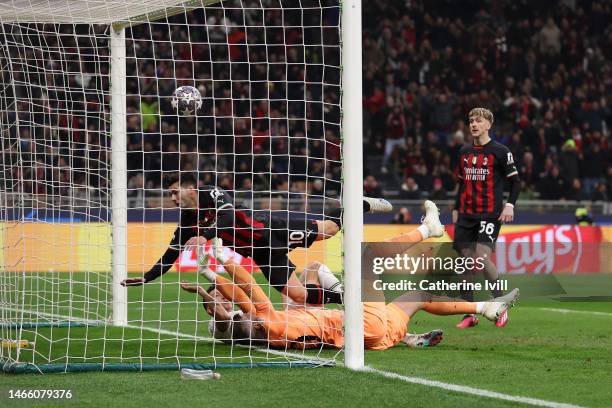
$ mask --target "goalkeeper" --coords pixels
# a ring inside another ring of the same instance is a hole
[[[287,256],[288,252],[298,247],[310,247],[313,242],[329,238],[341,229],[342,215],[340,208],[334,210],[322,220],[291,219],[272,216],[269,210],[249,210],[234,205],[231,195],[222,189],[208,186],[199,189],[197,177],[189,173],[176,173],[167,177],[165,182],[170,191],[171,199],[180,210],[180,223],[176,230],[168,248],[154,266],[141,277],[127,278],[121,284],[125,286],[135,286],[152,281],[168,271],[179,256],[180,250],[190,246],[195,247],[215,237],[222,238],[224,242],[239,254],[253,259],[273,287],[297,303],[321,304],[326,303],[342,303],[342,294],[338,291],[326,290],[319,285],[309,284],[305,287],[300,284],[294,274],[295,266]],[[363,202],[364,212],[388,212],[392,210],[391,204],[385,200],[365,197]]]

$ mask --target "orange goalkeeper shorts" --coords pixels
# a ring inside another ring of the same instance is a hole
[[[409,320],[409,316],[398,307],[392,304],[385,304],[381,302],[364,302],[364,343],[366,349],[383,350],[394,346],[400,342],[405,336],[407,332],[407,327]]]

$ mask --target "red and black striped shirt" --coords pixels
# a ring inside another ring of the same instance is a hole
[[[459,167],[457,175],[459,179],[458,204],[457,209],[461,215],[469,215],[476,218],[498,218],[503,208],[503,199],[504,185],[506,178],[514,176],[518,174],[512,154],[507,147],[491,139],[487,144],[481,146],[473,145],[464,146],[459,152]]]
[[[253,217],[253,211],[234,206],[232,196],[224,189],[210,187],[199,190],[199,207],[197,211],[181,210],[181,218],[180,227],[191,229],[192,231],[182,234],[188,236],[202,236],[209,240],[215,237],[221,238],[226,246],[232,247],[235,251],[245,256],[251,256],[252,248],[269,247],[270,219],[263,212],[257,217]],[[176,243],[182,243],[186,242],[184,235]]]
[[[189,239],[196,236],[202,236],[209,240],[216,236],[222,238],[225,245],[232,247],[235,251],[244,256],[253,256],[253,248],[270,248],[270,216],[266,213],[254,218],[251,211],[234,206],[232,196],[225,190],[218,188],[207,186],[199,190],[198,210],[185,209],[180,211],[180,223],[177,227],[167,250],[153,267],[144,276],[147,282],[155,279],[169,270],[178,257],[181,250]]]

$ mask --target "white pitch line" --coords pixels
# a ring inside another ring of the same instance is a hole
[[[137,330],[143,330],[159,334],[163,334],[200,341],[213,342],[223,344],[220,340],[183,333],[177,331],[173,331],[145,326],[133,325],[129,324],[125,326],[119,326],[115,328],[124,327]],[[28,310],[24,310],[8,307],[4,307],[0,310],[7,310],[26,313],[54,319],[65,319],[71,321],[76,321],[91,324],[98,324],[102,321],[90,320],[72,316],[42,312]],[[258,348],[253,346],[243,345],[236,345],[236,347],[253,349],[258,352],[285,357],[290,357],[303,360],[308,359],[306,355],[295,353],[264,348]],[[318,359],[314,358],[312,362],[321,363],[322,365],[335,361],[328,359]]]
[[[584,314],[597,316],[601,316],[612,317],[612,313],[605,312],[591,311],[577,310],[569,309],[555,308],[533,307],[533,309],[537,309],[538,310],[554,312],[566,314],[572,313],[579,314]]]
[[[478,396],[509,401],[550,408],[583,408],[576,405],[525,397],[510,395],[472,387],[442,382],[418,377],[411,377],[366,366],[359,371],[376,374],[388,378],[401,380],[409,383],[444,389],[450,391]],[[155,333],[169,335],[201,341],[218,342],[218,340],[162,329],[158,329],[145,326],[128,325],[124,327],[133,329],[149,331]],[[246,346],[239,346],[242,347],[251,348],[259,352],[287,357],[300,358],[306,357],[300,354]],[[33,313],[52,318],[69,319],[85,322],[97,322],[94,321],[61,315],[41,312],[35,312]],[[552,311],[558,311],[577,312],[569,309],[548,309]],[[2,309],[17,311],[17,309],[11,308],[4,308]],[[600,312],[592,312],[595,313],[601,313],[607,316],[612,314]],[[548,310],[545,307],[540,309]],[[322,365],[327,361],[323,360]],[[30,313],[32,311],[23,311]]]
[[[387,378],[400,380],[409,383],[444,389],[444,390],[490,398],[528,404],[534,406],[553,408],[581,408],[580,406],[526,397],[510,395],[482,389],[466,386],[447,383],[416,377],[406,376],[369,367],[364,367],[361,371],[377,374]]]

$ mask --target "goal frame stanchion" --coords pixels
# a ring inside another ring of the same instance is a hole
[[[126,150],[127,140],[126,110],[127,102],[125,27],[114,27],[110,25],[110,31],[111,65],[110,69],[111,81],[111,157],[112,237],[112,323],[116,326],[126,326],[128,322],[127,315],[127,288],[120,284],[127,276],[127,154]]]
[[[361,299],[361,244],[363,237],[363,212],[362,208],[363,186],[362,176],[363,172],[362,148],[363,131],[362,114],[362,59],[361,0],[342,0],[341,5],[341,19],[342,87],[342,97],[343,195],[343,219],[344,232],[343,247],[344,287],[345,367],[352,369],[360,369],[364,367],[363,310]]]

